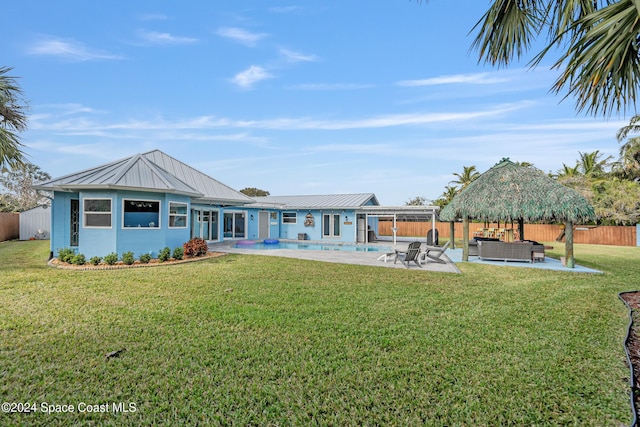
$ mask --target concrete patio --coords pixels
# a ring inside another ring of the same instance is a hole
[[[395,244],[390,240],[383,238],[373,243],[369,243],[368,246],[378,246],[384,251],[372,252],[366,252],[331,250],[275,249],[253,249],[249,246],[235,248],[237,241],[228,241],[209,244],[209,251],[250,255],[276,256],[317,261],[391,268],[407,269],[401,262],[394,263],[391,256],[386,262],[378,259],[387,252],[383,248],[388,248],[392,252],[396,249],[404,251],[411,241],[422,241],[423,249],[426,244],[426,239],[417,239],[399,238]],[[573,268],[564,267],[559,259],[551,258],[547,256],[544,261],[540,261],[533,263],[525,262],[480,260],[477,256],[471,256],[467,262],[502,267],[516,267],[582,273],[593,273],[597,274],[603,272],[578,265]],[[412,263],[410,269],[416,271],[425,271],[455,273],[461,273],[457,265],[462,262],[462,248],[447,250],[442,256],[443,264],[429,260],[420,267]],[[327,243],[321,242],[303,241],[307,243]]]
[[[385,254],[385,251],[377,252],[363,252],[332,250],[328,251],[324,250],[269,249],[252,249],[249,247],[235,248],[236,241],[227,241],[216,243],[210,243],[208,248],[212,251],[249,255],[278,256],[292,258],[328,262],[381,267],[406,269],[401,262],[394,263],[392,258],[386,262],[379,260],[380,256]],[[410,269],[417,271],[432,271],[437,272],[460,273],[455,263],[450,260],[445,253],[441,258],[446,262],[443,264],[431,261],[423,264],[421,268],[412,263]],[[371,246],[379,246],[383,248],[406,250],[409,242],[399,242],[395,245],[390,242],[383,242],[370,243]],[[304,241],[308,243],[315,243],[308,241]]]

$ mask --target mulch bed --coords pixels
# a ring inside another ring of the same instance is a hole
[[[633,369],[636,387],[633,391],[636,410],[637,413],[640,406],[640,394],[637,389],[640,385],[640,324],[640,292],[628,292],[621,295],[621,296],[631,309],[633,322],[627,345],[627,350]]]
[[[134,268],[140,268],[155,267],[173,265],[204,260],[213,258],[225,255],[225,253],[215,252],[208,252],[207,254],[197,257],[186,257],[181,260],[172,259],[162,262],[157,259],[153,259],[148,263],[144,264],[137,260],[131,265],[124,264],[121,260],[112,265],[102,263],[98,265],[93,265],[88,263],[83,265],[76,265],[62,262],[55,258],[51,259],[48,263],[49,266],[57,268],[82,271],[91,270],[108,270]]]

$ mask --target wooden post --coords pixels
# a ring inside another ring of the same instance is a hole
[[[450,247],[451,249],[455,249],[455,223],[456,222],[452,221],[450,223]]]
[[[566,266],[569,268],[575,268],[575,263],[573,251],[573,224],[571,221],[567,221],[565,225],[565,254]]]
[[[469,220],[467,214],[463,215],[463,248],[462,261],[466,262],[468,261],[469,245]]]
[[[524,220],[523,218],[519,218],[518,221],[518,225],[519,231],[518,229],[519,235],[519,240],[525,240],[524,233]]]

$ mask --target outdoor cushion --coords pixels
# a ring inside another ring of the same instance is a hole
[[[480,241],[478,244],[478,257],[481,259],[485,259],[509,261],[524,261],[533,262],[533,244],[527,242],[515,243],[511,243],[488,241]]]

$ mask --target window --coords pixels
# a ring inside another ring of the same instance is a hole
[[[170,202],[169,205],[169,228],[187,228],[187,204],[182,203]]]
[[[109,228],[112,226],[111,222],[112,218],[111,205],[111,199],[84,199],[83,203],[84,217],[84,227],[104,227]]]
[[[131,200],[123,199],[123,227],[150,228],[158,228],[160,223],[160,201],[138,200]]]
[[[297,222],[297,216],[295,212],[283,212],[282,215],[282,221],[283,223],[292,224],[296,224]]]

